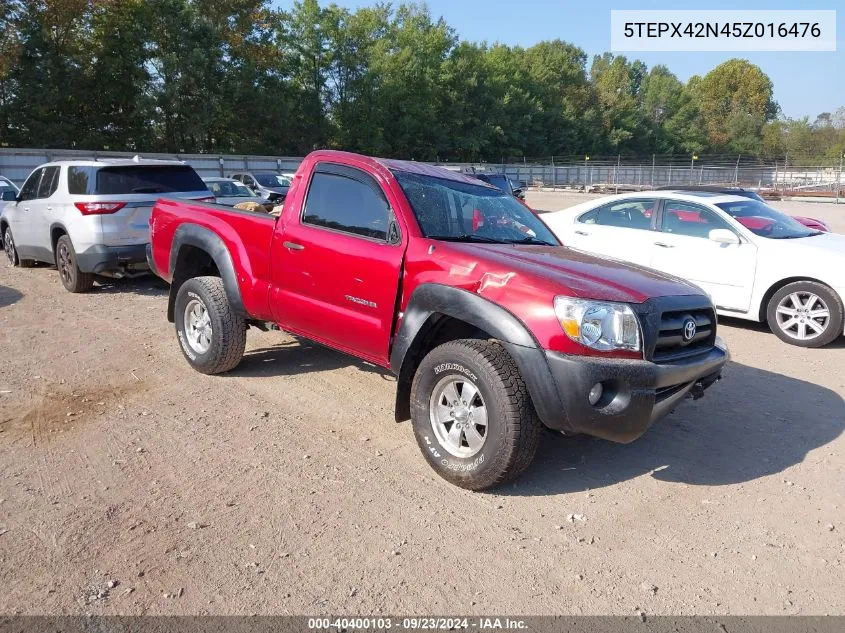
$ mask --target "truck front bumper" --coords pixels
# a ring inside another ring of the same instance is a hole
[[[656,421],[672,411],[687,395],[696,398],[721,377],[721,372],[730,357],[727,347],[718,337],[715,346],[706,354],[670,363],[659,364],[648,361],[612,359],[568,355],[546,351],[545,356],[562,404],[562,410],[558,416],[546,411],[546,425],[559,430],[588,434],[612,441],[626,443],[637,439]],[[592,389],[600,383],[602,394],[595,404],[590,404],[589,395]]]

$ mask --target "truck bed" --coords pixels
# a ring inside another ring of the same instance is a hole
[[[220,237],[232,258],[235,270],[243,273],[237,276],[245,308],[251,315],[262,316],[268,314],[267,297],[271,243],[277,218],[270,215],[240,210],[216,204],[167,199],[160,199],[156,204],[150,220],[150,230],[153,263],[159,275],[168,282],[172,282],[171,247],[177,230],[188,225],[208,230]]]

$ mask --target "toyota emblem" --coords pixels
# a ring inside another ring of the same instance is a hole
[[[691,341],[695,336],[697,329],[696,322],[692,319],[688,319],[684,322],[683,329],[683,337],[686,342]]]

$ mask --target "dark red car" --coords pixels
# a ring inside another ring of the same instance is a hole
[[[569,433],[585,433],[620,442],[631,442],[688,396],[698,397],[718,379],[729,355],[716,334],[716,316],[710,299],[696,286],[661,273],[563,248],[543,223],[510,195],[465,175],[413,162],[375,159],[343,152],[317,151],[303,160],[279,218],[208,204],[160,200],[152,213],[148,259],[152,270],[171,284],[168,313],[187,361],[198,371],[211,374],[233,370],[243,357],[247,328],[267,330],[274,326],[376,364],[397,376],[395,419],[411,419],[417,442],[430,465],[444,478],[465,488],[484,489],[518,475],[531,463],[543,426]]]

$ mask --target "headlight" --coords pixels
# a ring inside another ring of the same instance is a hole
[[[554,301],[555,313],[564,331],[570,339],[585,346],[601,351],[625,350],[639,351],[643,348],[638,318],[628,304],[577,299],[558,295]]]

